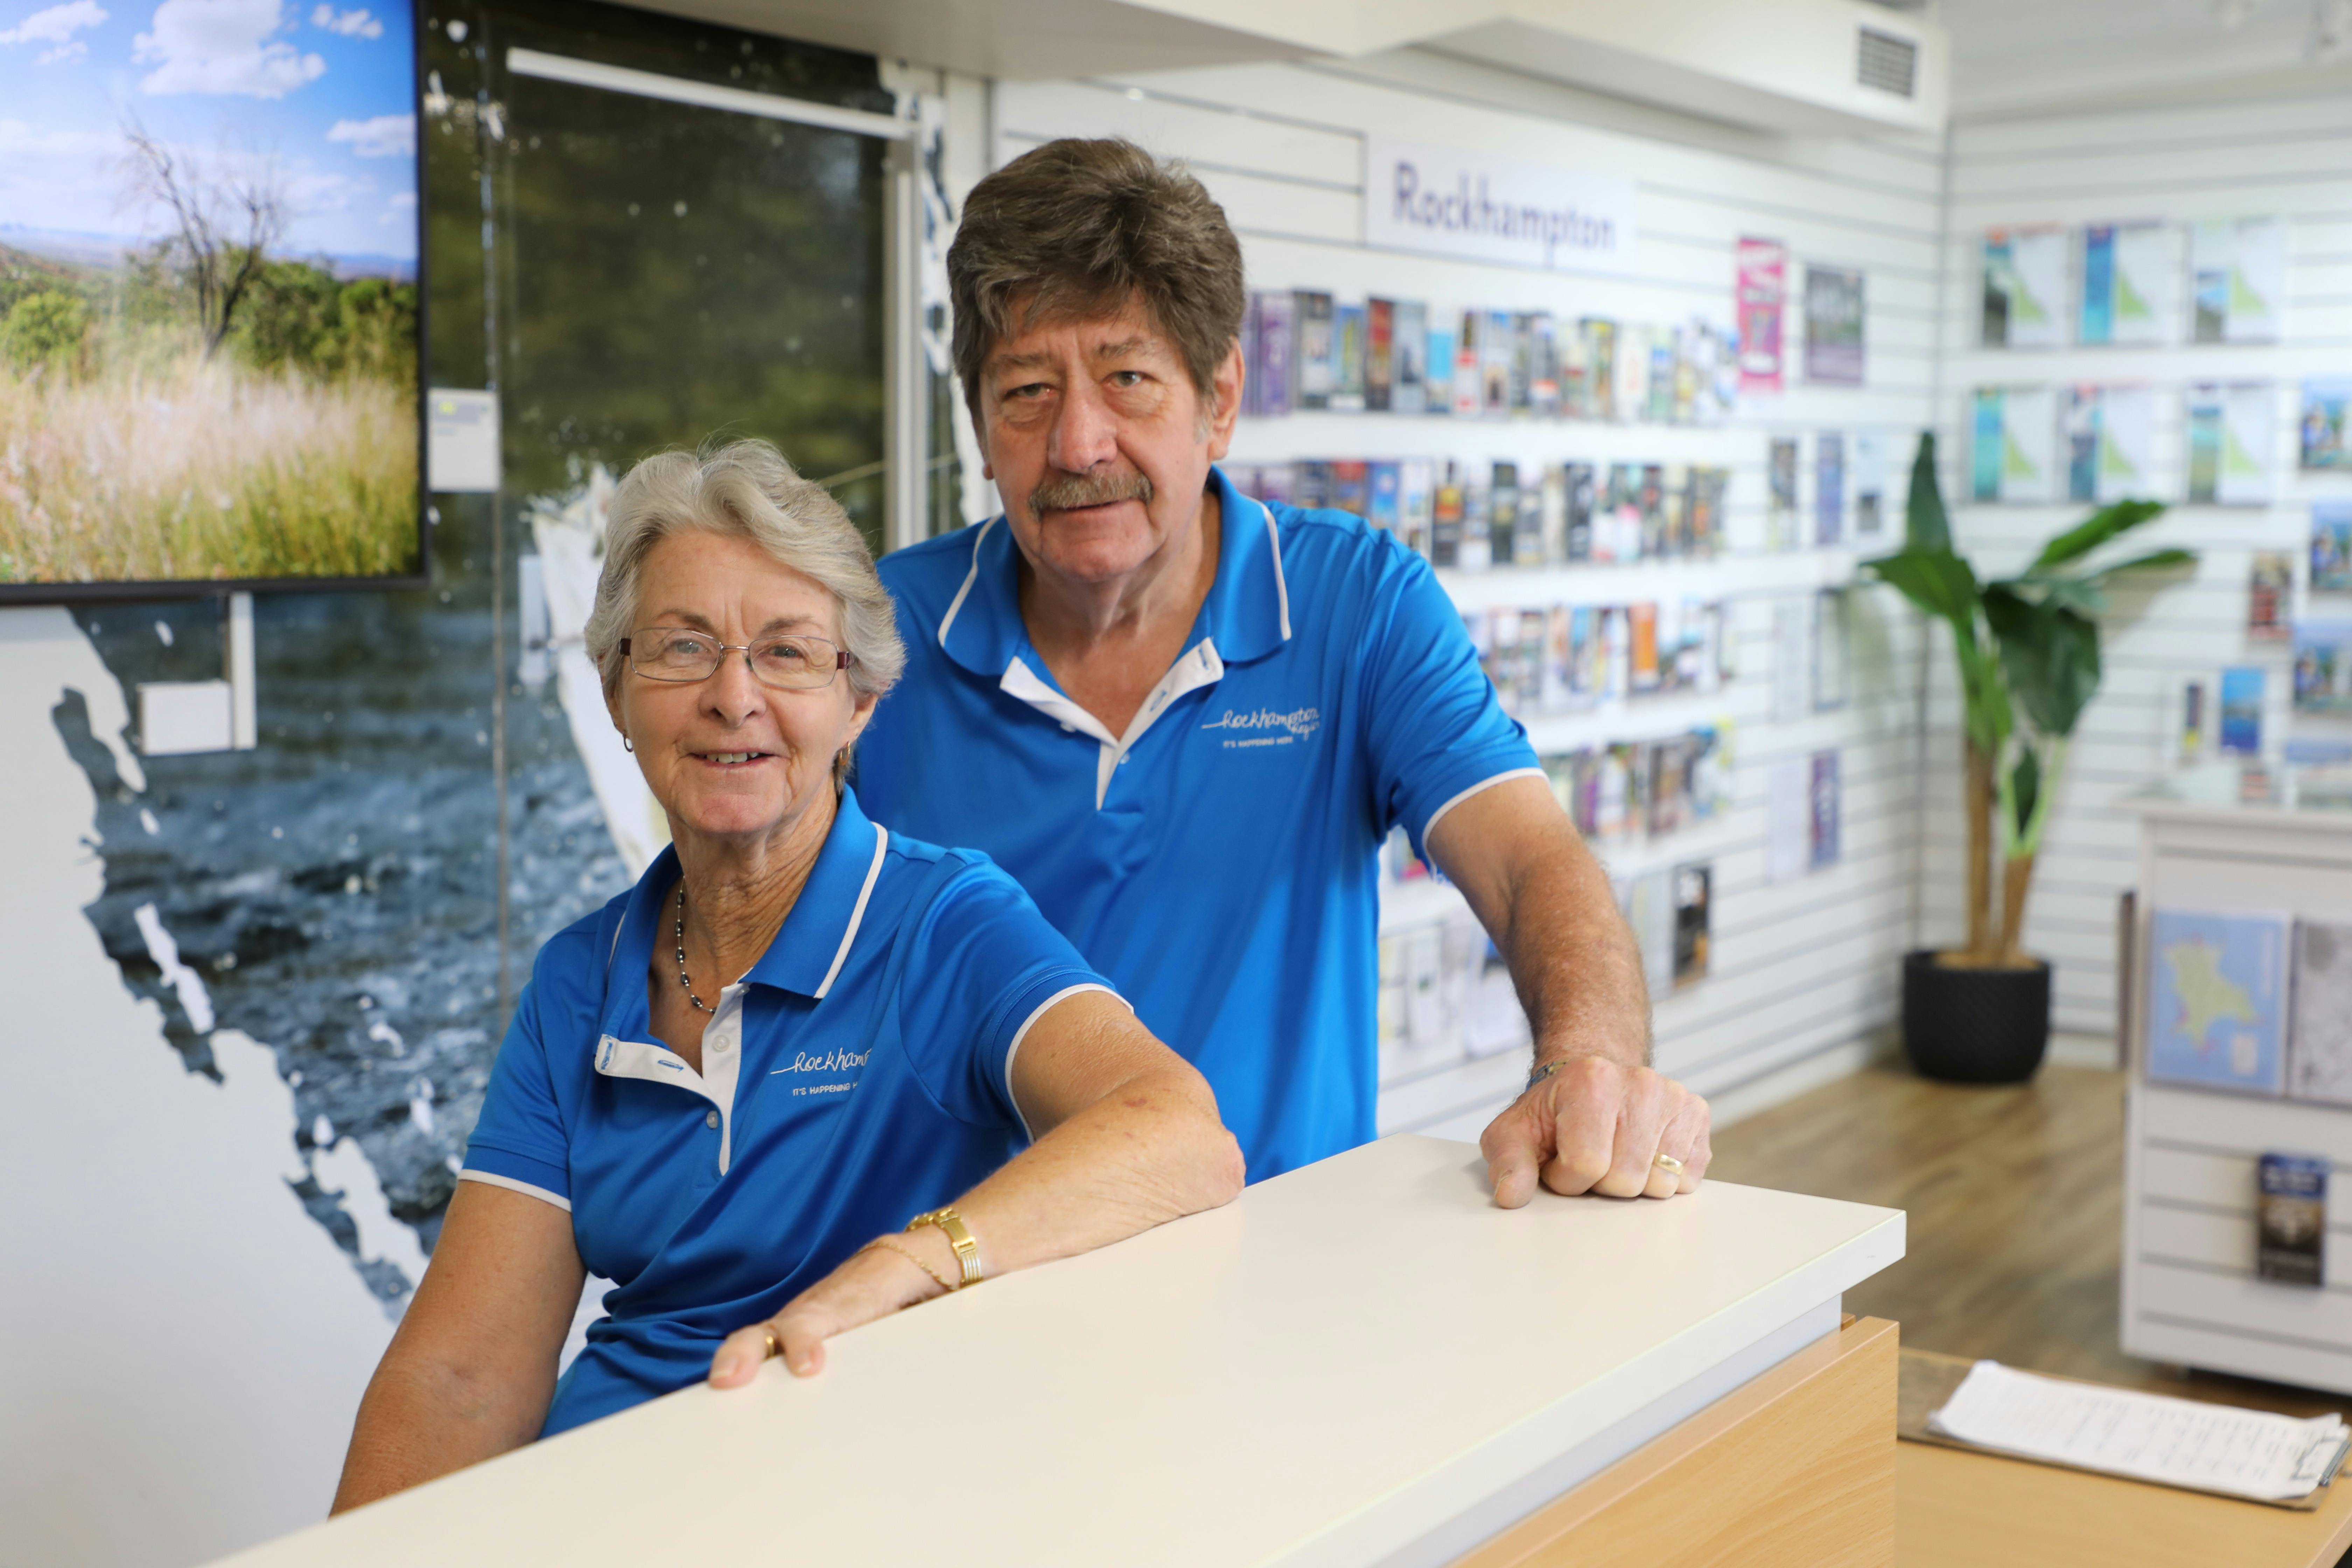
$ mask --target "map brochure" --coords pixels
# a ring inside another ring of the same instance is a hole
[[[2323,1249],[2326,1228],[2326,1203],[2329,1161],[2321,1158],[2265,1152],[2258,1161],[2256,1275],[2263,1279],[2316,1288],[2323,1284]]]
[[[2294,563],[2290,553],[2278,551],[2252,551],[2250,569],[2247,635],[2251,641],[2285,641],[2291,633],[2287,614],[2293,592]]]
[[[2322,593],[2352,592],[2352,500],[2321,500],[2313,502],[2310,560],[2312,591]]]
[[[2175,313],[2170,289],[2178,264],[2175,229],[2168,224],[2149,222],[2126,225],[2089,225],[2083,231],[2081,292],[2077,325],[2077,341],[2084,345],[2166,343]]]
[[[2352,921],[2299,920],[2295,934],[2293,1026],[2290,1043],[2288,1092],[2294,1099],[2352,1105]]]
[[[2032,504],[2059,500],[2059,483],[2066,476],[2058,447],[2057,391],[2049,386],[1979,388],[1974,394],[1970,468],[1970,498],[1975,500]]]
[[[2220,682],[2219,749],[2223,755],[2258,757],[2262,751],[2262,727],[2265,670],[2260,667],[2233,667],[2221,669]]]
[[[1986,347],[2051,348],[2065,344],[2064,300],[2069,247],[2065,231],[2056,227],[1987,231],[1983,247],[1982,342]]]
[[[2187,395],[2188,464],[2187,500],[2192,503],[2231,506],[2266,504],[2272,497],[2271,461],[2274,447],[2275,396],[2271,383],[2229,384],[2205,383],[2191,385]]]
[[[2147,1003],[2147,1076],[2153,1081],[2279,1094],[2284,1089],[2284,1040],[2289,923],[2283,916],[2208,913],[2158,909],[2152,913]]]
[[[2154,474],[2157,464],[2155,390],[2146,385],[2104,387],[2100,405],[2097,467],[2094,500],[2101,504],[2157,494]]]
[[[2285,268],[2285,224],[2280,217],[2201,222],[2194,228],[2189,246],[2192,286],[2190,341],[2200,343],[2271,342],[2276,340]]]

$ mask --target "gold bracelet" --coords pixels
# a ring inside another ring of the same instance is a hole
[[[859,1248],[860,1252],[879,1248],[890,1251],[912,1262],[940,1287],[943,1291],[951,1292],[956,1289],[934,1270],[918,1256],[907,1248],[897,1245],[887,1237],[877,1237]]]
[[[961,1289],[981,1282],[983,1277],[979,1258],[978,1244],[953,1206],[945,1206],[919,1215],[909,1221],[905,1229],[911,1232],[925,1226],[936,1226],[946,1236],[958,1259],[961,1272],[961,1279],[953,1289]]]

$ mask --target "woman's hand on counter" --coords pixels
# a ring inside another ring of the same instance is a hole
[[[797,1376],[814,1375],[824,1368],[825,1339],[946,1292],[927,1267],[951,1278],[957,1263],[941,1233],[929,1226],[922,1231],[888,1237],[885,1245],[869,1244],[792,1300],[773,1317],[731,1333],[714,1356],[709,1381],[717,1389],[747,1385],[768,1355],[771,1331],[788,1372]],[[923,1256],[936,1250],[944,1258]]]

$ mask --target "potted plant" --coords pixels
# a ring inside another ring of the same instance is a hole
[[[2130,500],[2105,507],[2048,542],[2022,573],[1987,582],[1954,550],[1936,475],[1934,435],[1922,436],[1911,479],[1903,550],[1863,563],[1864,569],[1949,627],[1960,680],[1964,727],[1963,798],[1967,826],[1967,939],[1958,950],[1913,952],[1905,958],[1902,1008],[1905,1048],[1925,1077],[1971,1082],[2021,1082],[2037,1070],[2047,1047],[2051,987],[2049,964],[2022,952],[2026,906],[2035,863],[2074,730],[2101,680],[2099,616],[2105,610],[2105,585],[2120,574],[2190,564],[2193,552],[2168,548],[2093,569],[2089,557],[2164,511],[2161,503]],[[1997,921],[1992,872],[1997,856],[2001,870]]]

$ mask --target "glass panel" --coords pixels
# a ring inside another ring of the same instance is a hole
[[[510,494],[546,495],[578,484],[594,462],[617,471],[651,449],[699,442],[716,431],[772,439],[806,476],[829,484],[878,551],[883,521],[884,144],[872,138],[538,79],[509,77],[500,233],[509,250],[499,307],[507,348],[500,366]]]

